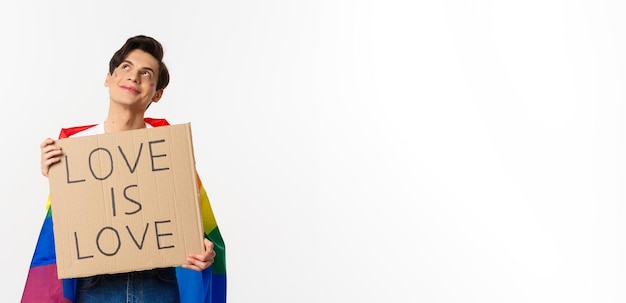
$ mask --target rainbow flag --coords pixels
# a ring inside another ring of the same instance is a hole
[[[181,267],[176,268],[181,303],[226,303],[226,281],[225,246],[217,224],[206,192],[197,174],[202,215],[204,227],[204,236],[213,242],[216,255],[214,263],[211,267],[201,272],[185,269]],[[23,303],[44,303],[48,302],[63,303],[75,303],[76,285],[76,279],[58,279],[57,273],[56,258],[50,197],[48,197],[46,208],[46,214],[31,262],[21,301]],[[95,126],[91,125],[62,129],[58,139],[67,138],[75,134]],[[170,124],[164,119],[145,118],[145,122],[154,127],[165,126]]]

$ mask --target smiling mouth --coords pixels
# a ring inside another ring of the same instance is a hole
[[[125,90],[134,94],[139,94],[139,91],[136,89],[132,87],[125,86],[121,86],[121,88]]]

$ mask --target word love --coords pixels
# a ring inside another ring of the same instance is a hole
[[[94,149],[89,153],[87,161],[89,169],[93,178],[100,181],[108,179],[113,173],[115,165],[112,153],[108,148],[99,147]],[[148,145],[151,168],[153,172],[165,170],[169,170],[169,167],[160,167],[155,163],[155,159],[166,157],[166,154],[156,154],[157,144],[165,143],[164,139],[159,140],[147,141]],[[128,155],[121,146],[117,146],[118,151],[122,157],[130,173],[132,174],[136,171],[142,152],[144,144],[140,143],[137,155],[129,159]],[[70,159],[66,154],[65,159],[65,164],[67,180],[67,184],[85,182],[87,179],[73,179],[70,175]],[[93,169],[96,167],[100,167],[100,169]]]
[[[74,232],[74,236],[77,259],[86,259],[95,257],[92,253],[96,250],[103,255],[108,256],[115,256],[119,251],[122,246],[122,239],[119,232],[116,228],[109,226],[104,226],[95,236],[95,242],[88,241],[86,243],[79,241],[79,237],[77,232]],[[155,221],[153,225],[154,235],[156,238],[156,249],[160,250],[161,249],[174,248],[174,245],[167,245],[161,242],[161,238],[166,237],[173,236],[173,233],[164,232],[162,229],[171,223],[170,219],[169,220]],[[128,225],[125,226],[128,236],[133,242],[137,249],[141,250],[143,247],[151,223],[146,223],[145,227],[142,231],[134,233]],[[107,239],[106,241],[102,241],[103,237]],[[94,250],[93,244],[95,244],[95,248]]]

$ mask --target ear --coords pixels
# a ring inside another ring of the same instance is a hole
[[[159,101],[161,99],[164,89],[160,89],[158,90],[157,90],[151,100],[151,102],[155,102],[155,103]]]
[[[104,84],[105,87],[109,87],[110,80],[111,78],[111,74],[107,72],[107,73]]]

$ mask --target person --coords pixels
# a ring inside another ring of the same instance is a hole
[[[205,238],[205,253],[189,254],[187,263],[174,268],[164,268],[116,274],[98,275],[92,277],[65,279],[57,279],[54,237],[52,230],[51,201],[48,197],[46,218],[42,227],[29,270],[22,298],[22,303],[69,302],[76,303],[103,302],[189,302],[222,303],[226,302],[225,250],[223,241],[202,182],[198,182],[200,194]],[[114,53],[110,60],[105,82],[109,92],[109,105],[107,117],[102,123],[61,129],[59,139],[80,136],[170,125],[165,119],[151,118],[144,116],[149,106],[160,101],[169,82],[169,72],[163,60],[164,51],[161,43],[149,36],[139,35],[127,39],[124,45]],[[52,138],[47,138],[40,144],[41,154],[41,173],[47,177],[51,166],[59,162],[64,153]]]

